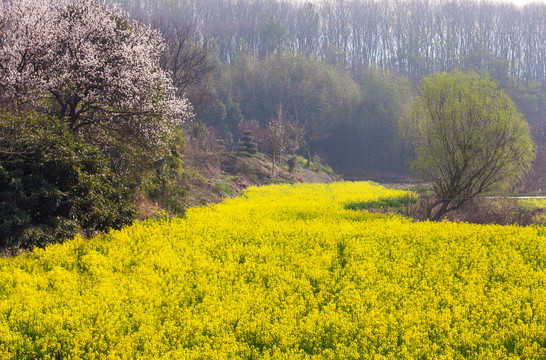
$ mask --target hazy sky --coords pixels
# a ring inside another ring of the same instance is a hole
[[[519,5],[524,5],[532,2],[545,3],[546,3],[546,0],[505,0],[507,1],[502,0],[505,2],[510,2]],[[494,2],[501,2],[498,0],[491,0]]]
[[[523,5],[534,2],[541,3],[546,3],[546,0],[487,0],[485,1],[490,1],[496,3],[506,2],[511,3],[522,6]],[[296,0],[294,1],[305,2],[320,2],[323,0]]]

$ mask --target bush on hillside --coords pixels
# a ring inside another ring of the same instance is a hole
[[[30,113],[22,115],[5,113],[0,116],[0,176],[0,248],[23,248],[42,247],[49,243],[60,241],[70,238],[80,232],[88,234],[113,228],[119,228],[132,222],[136,216],[136,212],[131,194],[111,172],[108,160],[103,157],[97,148],[88,144],[80,137],[70,132],[66,125],[56,119]]]

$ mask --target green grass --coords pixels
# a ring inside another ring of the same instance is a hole
[[[305,159],[305,158],[301,156],[297,156],[297,160],[298,164],[302,167],[306,167],[307,163],[307,159]]]
[[[320,167],[320,171],[325,173],[331,176],[334,176],[335,174],[333,170],[329,167],[325,166],[321,166],[323,167]]]
[[[524,199],[518,199],[517,203],[520,208],[524,211],[532,212],[538,210],[546,210],[546,199],[542,198],[528,198]]]
[[[368,209],[380,209],[384,211],[388,211],[391,210],[406,214],[408,205],[416,203],[418,197],[414,194],[409,194],[403,197],[393,198],[382,198],[375,200],[370,201],[350,202],[344,205],[345,209],[350,210],[360,211]]]
[[[264,180],[267,185],[277,184],[281,184],[285,183],[289,184],[294,182],[292,181],[286,181],[282,179],[274,178],[268,178]]]
[[[234,195],[230,188],[229,183],[229,179],[224,179],[224,181],[222,182],[215,183],[214,186],[218,189],[222,191],[226,194],[230,196],[232,196]]]

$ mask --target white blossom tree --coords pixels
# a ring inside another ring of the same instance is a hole
[[[153,156],[154,150],[165,148],[172,139],[172,132],[183,122],[192,116],[191,108],[185,98],[177,96],[168,73],[160,69],[159,62],[164,46],[161,34],[139,23],[129,21],[118,7],[105,8],[93,0],[2,0],[1,8],[3,29],[0,33],[0,104],[10,110],[32,110],[55,116],[67,122],[71,131],[84,134],[89,141],[101,145],[107,152],[113,149],[125,161],[133,155],[138,154],[150,161],[155,161]],[[143,162],[133,157],[132,162]]]

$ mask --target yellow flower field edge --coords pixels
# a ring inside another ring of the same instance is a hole
[[[489,226],[449,223],[414,222],[401,216],[376,214],[345,209],[347,203],[413,196],[406,192],[385,189],[371,182],[281,185],[247,189],[243,196],[213,206],[188,209],[186,217],[144,222],[88,240],[79,238],[14,258],[0,260],[0,359],[467,359],[546,359],[546,233],[543,227]]]

